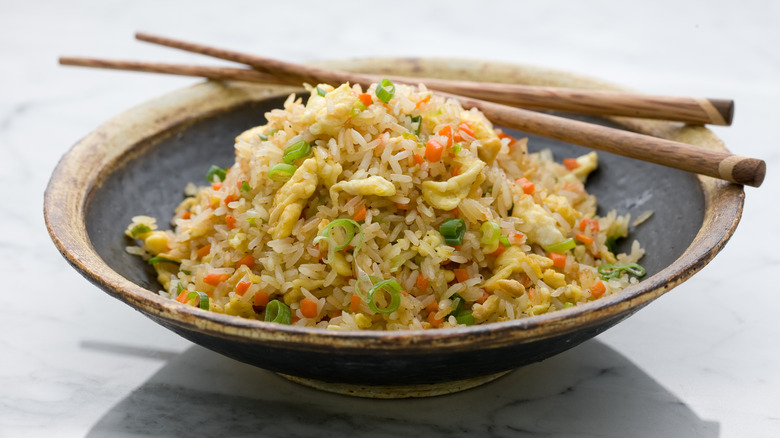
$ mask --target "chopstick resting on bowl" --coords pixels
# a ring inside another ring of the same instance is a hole
[[[465,108],[476,107],[496,124],[534,134],[729,181],[757,187],[763,182],[765,171],[764,161],[631,132],[578,121],[505,105],[508,99],[518,104],[516,100],[505,97],[500,90],[518,90],[517,86],[508,84],[472,83],[465,81],[450,81],[437,79],[371,75],[300,65],[238,52],[146,34],[139,33],[135,36],[140,40],[245,64],[253,69],[193,66],[66,57],[60,59],[60,64],[198,76],[214,79],[232,79],[279,84],[299,85],[303,82],[328,83],[336,86],[345,82],[366,86],[387,77],[395,82],[414,85],[421,83],[459,101]],[[610,116],[629,107],[644,106],[646,95],[569,90],[569,97],[576,95],[580,106],[595,107],[605,104],[608,108],[619,107],[619,111],[606,111]],[[563,110],[562,105],[569,105],[571,111],[576,105],[557,103],[567,101],[566,97],[550,95],[543,99],[544,92],[534,97],[537,109],[545,102],[545,109]],[[624,105],[599,101],[597,95],[619,96],[632,104]],[[471,96],[448,94],[454,91],[463,92]],[[495,98],[499,103],[484,100],[479,97]],[[671,103],[667,102],[657,107],[676,107]],[[730,109],[726,115],[730,123],[731,113]],[[520,92],[506,93],[516,97]],[[691,106],[681,106],[688,111]],[[604,111],[592,112],[605,115]]]

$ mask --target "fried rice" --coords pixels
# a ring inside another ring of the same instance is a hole
[[[235,138],[235,163],[227,169],[211,166],[205,186],[187,185],[184,200],[176,209],[170,230],[158,230],[156,218],[136,215],[125,233],[135,241],[127,250],[153,264],[166,297],[209,311],[279,323],[335,329],[365,329],[384,330],[441,328],[515,320],[578,305],[619,292],[645,273],[637,263],[645,251],[634,241],[628,254],[614,254],[614,241],[627,236],[630,217],[613,212],[597,217],[597,200],[585,190],[584,181],[599,166],[596,152],[556,162],[549,150],[529,154],[526,139],[516,139],[495,128],[478,110],[466,110],[457,103],[419,86],[394,85],[387,79],[364,90],[356,84],[306,86],[307,99],[291,94],[282,107],[266,113],[266,124],[249,129]]]

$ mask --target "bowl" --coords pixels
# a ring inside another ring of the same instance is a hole
[[[455,392],[488,382],[518,367],[537,362],[575,346],[618,323],[695,274],[721,250],[738,225],[745,200],[742,186],[601,152],[600,168],[590,177],[587,188],[599,198],[600,213],[614,208],[621,214],[654,211],[649,220],[631,230],[630,240],[638,239],[648,250],[642,262],[648,272],[647,278],[619,293],[580,306],[518,320],[470,327],[419,331],[336,331],[280,325],[204,311],[160,296],[154,272],[143,260],[127,253],[123,231],[133,215],[146,214],[165,222],[182,199],[185,183],[200,180],[211,163],[226,167],[233,162],[233,138],[247,128],[264,123],[264,112],[280,106],[287,95],[300,88],[259,84],[208,81],[152,100],[112,118],[76,144],[64,155],[54,171],[45,194],[44,216],[52,240],[70,264],[100,289],[189,340],[227,356],[280,374],[290,379],[323,390],[368,397],[419,397]],[[594,78],[536,67],[470,60],[401,58],[330,61],[319,65],[356,71],[568,87],[618,90],[623,88]],[[706,127],[626,118],[589,118],[590,121],[725,151],[723,143]],[[580,155],[587,149],[529,135],[529,149],[550,148],[557,158]],[[525,134],[509,131],[519,138]]]

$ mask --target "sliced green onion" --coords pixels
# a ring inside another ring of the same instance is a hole
[[[505,247],[507,247],[511,246],[511,244],[507,236],[503,235],[502,234],[499,238],[500,243]]]
[[[570,302],[566,302],[563,307],[566,308],[574,307],[574,304]]]
[[[364,302],[368,302],[368,292],[364,292],[360,286],[361,282],[367,282],[373,287],[375,283],[380,282],[382,278],[371,275],[364,275],[359,277],[355,285],[355,292]]]
[[[191,275],[191,271],[188,270],[180,269],[180,272],[186,275]]]
[[[289,180],[294,174],[296,169],[294,165],[284,163],[280,163],[270,168],[268,175],[271,180],[279,182],[283,182]]]
[[[376,91],[376,95],[378,99],[384,103],[387,103],[391,100],[395,93],[395,86],[389,79],[385,78],[381,82],[377,84]]]
[[[272,300],[267,304],[263,321],[289,325],[292,321],[292,313],[290,308],[282,302],[278,300]]]
[[[439,231],[447,245],[461,245],[463,237],[466,231],[466,225],[463,219],[458,218],[456,219],[448,219],[440,226]]]
[[[616,253],[617,248],[616,247],[616,238],[613,236],[611,236],[606,239],[605,244],[605,245],[609,251],[613,253],[613,254]]]
[[[178,295],[179,294],[184,290],[184,287],[182,283],[181,282],[177,282],[176,294]]]
[[[317,86],[316,89],[317,94],[323,97],[327,94],[327,91],[322,88],[319,86]]]
[[[264,134],[258,134],[258,138],[259,137],[261,141],[266,141],[268,140],[268,136]]]
[[[359,114],[367,109],[366,105],[364,104],[359,100],[357,100],[353,106],[351,110],[350,115],[351,117],[355,117],[359,115]]]
[[[248,183],[247,181],[243,181],[241,185],[240,191],[244,192],[248,192],[251,191],[251,187]]]
[[[283,156],[283,161],[288,164],[292,164],[296,162],[301,158],[309,156],[311,153],[311,147],[309,143],[303,140],[299,140],[285,149]]]
[[[646,270],[640,265],[636,263],[626,263],[628,264],[618,265],[605,264],[598,267],[598,271],[602,279],[612,279],[620,277],[624,271],[630,275],[641,278],[646,275]]]
[[[456,316],[460,314],[465,301],[461,296],[457,294],[453,294],[450,298],[452,302],[453,302],[455,306],[454,309],[446,316]]]
[[[180,265],[179,261],[174,260],[159,256],[154,256],[154,257],[149,258],[148,263],[152,265],[160,263],[169,263],[173,264]]]
[[[423,116],[419,115],[417,116],[411,117],[412,127],[413,125],[414,129],[412,132],[416,135],[419,135],[422,127],[422,117]]]
[[[454,155],[458,155],[458,154],[461,150],[463,146],[463,144],[459,142],[457,143],[455,143],[452,147],[452,154]]]
[[[544,246],[545,251],[549,253],[550,252],[560,253],[562,254],[571,249],[575,248],[576,244],[573,238],[569,238],[562,241],[552,244]]]
[[[340,251],[348,247],[357,233],[358,240],[353,251],[353,256],[357,253],[362,245],[364,236],[362,228],[360,224],[354,220],[341,218],[330,222],[313,241],[313,244],[317,244],[320,241],[324,240],[328,242],[328,255],[324,262],[330,264],[335,251]],[[344,234],[344,238],[340,243],[336,241],[336,236],[334,236],[334,228],[341,228]]]
[[[227,169],[221,168],[215,165],[211,165],[206,175],[206,180],[210,182],[215,182],[214,179],[215,176],[219,178],[219,181],[224,181],[226,177]]]
[[[209,310],[209,298],[207,294],[203,292],[195,291],[196,292],[191,292],[187,295],[187,299],[190,300],[197,298],[199,299],[199,307],[204,310]]]
[[[140,235],[148,233],[152,231],[152,230],[148,225],[144,224],[141,223],[136,225],[131,228],[130,232],[133,237],[137,237]]]
[[[456,321],[460,324],[470,325],[474,325],[475,323],[475,319],[472,313],[473,313],[472,310],[465,310],[457,315],[456,317]]]
[[[400,292],[401,288],[400,284],[394,279],[388,279],[380,282],[374,285],[368,292],[367,297],[368,304],[373,312],[387,314],[394,312],[400,306],[401,298]],[[389,294],[391,299],[389,304],[384,308],[378,308],[376,301],[376,294],[379,290],[383,290]]]
[[[499,239],[501,230],[499,224],[493,221],[487,221],[482,224],[480,228],[481,234],[480,243],[484,245],[491,245],[496,243]]]

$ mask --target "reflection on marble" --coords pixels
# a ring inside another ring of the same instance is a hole
[[[354,436],[391,437],[421,435],[432,437],[490,437],[551,435],[566,436],[640,437],[718,437],[719,423],[698,417],[689,407],[630,361],[603,343],[593,340],[541,363],[517,370],[494,382],[460,393],[423,399],[381,400],[348,397],[317,391],[288,381],[272,373],[237,362],[195,345],[180,355],[159,354],[170,358],[163,368],[105,413],[89,432],[88,437],[139,436],[186,436],[193,431],[203,436]],[[148,356],[152,352],[132,347],[88,343],[84,348],[98,348],[110,353]]]

